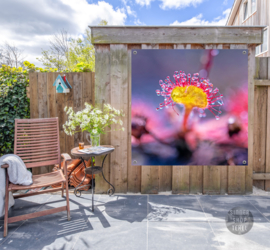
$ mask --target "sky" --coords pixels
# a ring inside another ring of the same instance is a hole
[[[225,25],[228,16],[234,0],[107,0],[103,1],[93,0],[0,0],[0,45],[7,42],[17,47],[22,50],[26,60],[38,66],[43,66],[36,58],[41,56],[42,49],[48,49],[49,45],[49,41],[53,35],[63,29],[67,30],[71,36],[75,37],[82,36],[85,30],[90,25],[97,25],[102,20],[108,21],[108,25],[160,25],[164,26],[171,25]]]

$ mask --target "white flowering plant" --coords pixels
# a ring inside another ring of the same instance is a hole
[[[125,114],[121,111],[114,108],[109,104],[104,104],[103,112],[99,109],[92,106],[91,104],[85,103],[85,108],[82,110],[75,113],[72,107],[65,107],[64,110],[66,112],[68,119],[63,126],[64,130],[67,135],[72,135],[78,132],[88,131],[91,135],[105,134],[105,128],[108,127],[111,129],[111,125],[115,124],[116,125],[121,127],[118,129],[124,131],[123,122],[121,119]]]

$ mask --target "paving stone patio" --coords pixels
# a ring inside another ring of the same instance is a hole
[[[46,216],[10,224],[8,237],[3,238],[3,218],[0,218],[0,250],[8,249],[37,250],[41,249],[52,250],[76,250],[93,249],[98,250],[115,249],[120,250],[125,249],[187,249],[191,250],[195,249],[243,249],[247,250],[270,249],[270,196],[227,196],[177,195],[115,195],[111,197],[104,195],[95,195],[95,211],[91,212],[91,194],[83,194],[80,198],[70,194],[71,216],[71,221],[67,221],[65,212]],[[28,212],[40,211],[47,208],[55,208],[64,204],[65,200],[58,195],[40,195],[17,200],[14,207],[9,212],[10,216],[19,215]],[[245,207],[251,211],[254,217],[254,225],[250,232],[244,235],[234,235],[226,228],[225,217],[230,209],[239,206]]]

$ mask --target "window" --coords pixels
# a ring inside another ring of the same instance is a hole
[[[255,51],[256,55],[257,55],[267,51],[268,49],[268,29],[265,29],[263,32],[263,42],[262,44],[257,46],[256,49],[256,53]]]
[[[257,0],[251,0],[251,13],[254,13],[257,9],[257,5],[256,7],[257,3]]]
[[[243,20],[245,20],[248,16],[248,1],[246,1],[243,5]]]
[[[261,46],[261,52],[264,52],[268,50],[268,43],[267,45],[268,41],[268,30],[267,29],[263,31],[263,42]]]

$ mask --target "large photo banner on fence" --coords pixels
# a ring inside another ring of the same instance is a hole
[[[132,165],[248,165],[248,50],[221,50],[213,49],[211,50],[132,50],[132,137]]]

